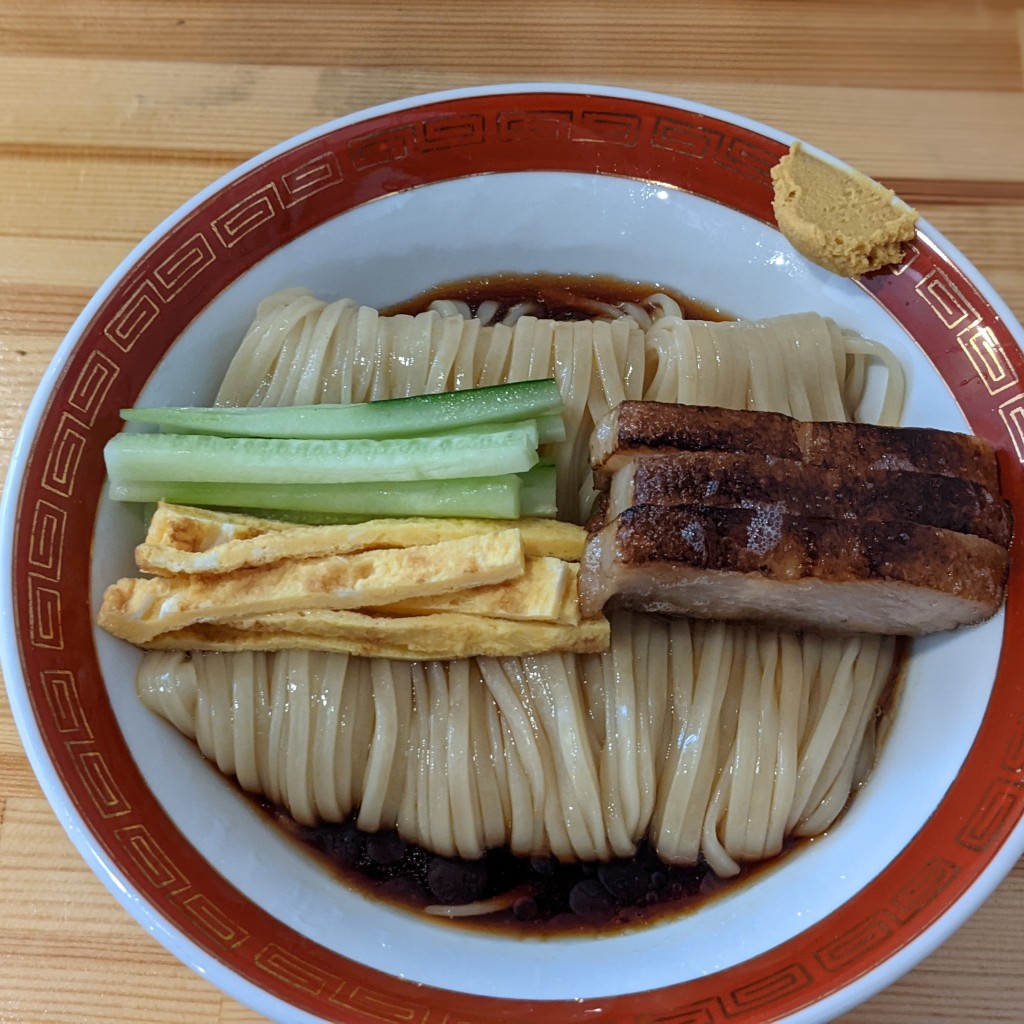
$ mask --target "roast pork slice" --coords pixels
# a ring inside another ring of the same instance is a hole
[[[784,459],[801,460],[802,454],[799,433],[800,421],[777,413],[757,413],[713,407],[645,401],[623,401],[598,421],[591,436],[590,455],[595,484],[600,489],[607,487],[612,473],[628,459],[640,455],[654,456],[681,451],[752,452]]]
[[[596,487],[607,487],[613,471],[634,455],[658,455],[673,451],[717,451],[754,454],[799,461],[845,472],[880,469],[930,473],[966,479],[999,494],[999,473],[994,449],[986,440],[970,435],[928,428],[888,427],[856,423],[800,421],[781,414],[658,402],[624,401],[597,423],[591,439],[591,459]]]
[[[976,536],[908,522],[815,519],[768,508],[637,505],[589,536],[580,581],[582,612],[588,618],[607,606],[703,618],[755,621],[777,626],[831,633],[865,632],[900,635],[922,635],[980,621],[994,614],[1003,601],[1009,555],[1004,547]]]
[[[872,469],[857,473],[767,456],[715,451],[677,452],[660,456],[635,456],[625,461],[612,475],[603,512],[608,522],[633,505],[779,506],[785,513],[812,518],[890,520],[912,522],[979,536],[1005,547],[1009,544],[1012,523],[1009,504],[978,483],[933,473]]]

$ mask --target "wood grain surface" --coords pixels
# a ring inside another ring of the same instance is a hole
[[[959,247],[1024,319],[1024,3],[1007,0],[874,0],[825,2],[557,0],[457,0],[395,3],[229,0],[0,0],[0,473],[5,472],[27,404],[62,336],[93,292],[137,241],[197,190],[263,148],[338,115],[408,94],[471,84],[535,80],[592,82],[652,89],[722,106],[806,138],[896,188]],[[5,694],[0,691],[0,1022],[253,1024],[260,1019],[177,962],[124,911],[80,858],[44,799],[22,750]],[[960,932],[903,979],[841,1019],[847,1024],[1024,1022],[1024,864],[1019,864]]]

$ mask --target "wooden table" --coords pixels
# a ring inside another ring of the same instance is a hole
[[[345,112],[413,93],[478,83],[524,80],[575,80],[653,89],[732,109],[804,137],[891,185],[954,241],[1024,319],[1024,7],[1021,0],[798,2],[652,0],[631,6],[622,0],[383,3],[232,0],[2,0],[0,7],[0,469],[5,471],[24,410],[60,339],[90,295],[137,240],[202,186],[272,143]],[[0,1022],[249,1024],[260,1019],[181,966],[124,912],[78,857],[41,794],[19,743],[5,695],[0,691]],[[975,917],[948,943],[903,980],[844,1018],[849,1024],[1024,1021],[1024,864],[1020,864]]]

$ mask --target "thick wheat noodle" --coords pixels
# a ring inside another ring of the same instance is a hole
[[[571,820],[570,799],[567,794],[566,780],[561,769],[556,738],[551,734],[541,708],[542,699],[531,687],[521,662],[502,666],[535,732],[534,742],[542,770],[542,784],[536,798],[541,803],[545,835],[541,841],[561,860],[592,859],[585,847],[581,853],[573,840],[575,822]]]
[[[415,663],[409,666],[408,684],[411,692],[411,710],[409,718],[409,734],[405,741],[407,751],[401,797],[396,815],[397,828],[401,834],[412,837],[421,835],[418,819],[421,747],[422,726],[420,719],[426,715],[426,706],[422,699],[423,669],[421,664]]]
[[[366,778],[361,800],[357,825],[368,831],[376,831],[392,823],[383,821],[383,810],[389,782],[396,757],[396,748],[398,741],[398,714],[394,675],[389,666],[371,660],[370,668],[375,712],[374,721],[374,733],[367,757]]]
[[[317,688],[313,691],[322,695],[324,714],[318,717],[313,739],[312,760],[314,765],[313,784],[313,800],[320,813],[338,818],[343,812],[334,783],[338,734],[338,715],[340,708],[340,689],[344,682],[346,671],[335,673],[324,672],[324,660],[319,658],[315,674],[311,671],[311,683]],[[244,788],[252,789],[243,783]]]
[[[491,755],[484,767],[484,777],[489,780],[498,795],[498,802],[481,809],[489,820],[488,847],[499,846],[507,838],[506,823],[512,819],[512,805],[507,774],[502,768],[504,761],[504,746],[501,722],[496,706],[483,686],[479,686],[478,691],[480,695],[479,702],[483,705],[486,728],[486,737],[490,742]],[[481,803],[486,799],[486,790],[481,787]]]
[[[311,312],[318,313],[324,305],[300,289],[293,289],[271,296],[259,304],[255,319],[244,337],[238,350],[247,353],[244,360],[233,360],[220,387],[217,404],[234,405],[247,405],[252,403],[258,390],[279,360],[285,343],[285,334],[301,324],[303,317]]]
[[[588,466],[588,454],[589,438],[595,423],[590,405],[590,398],[593,388],[579,386],[577,382],[592,381],[594,357],[591,335],[583,323],[575,323],[572,330],[572,375],[568,382],[570,401],[578,411],[575,434],[568,434],[569,423],[567,423],[567,437],[562,447],[567,449],[571,447],[571,461],[562,464],[565,469],[557,482],[559,507],[572,509],[572,517],[582,519],[589,508],[594,494],[592,474],[578,470],[581,465]]]
[[[784,340],[778,331],[770,327],[767,332],[770,338],[771,357],[780,371],[774,400],[786,412],[799,419],[810,420],[817,418],[827,418],[822,415],[825,403],[812,384],[808,386],[816,372],[821,338],[814,336],[813,341],[800,338],[795,343],[801,357],[796,362],[796,372],[786,373]],[[755,376],[752,368],[751,379]]]
[[[479,326],[465,328],[459,318],[443,317],[434,322],[434,343],[424,389],[426,393],[438,393],[445,390],[451,377],[464,332],[471,335]],[[469,345],[473,344],[472,339],[467,339]]]
[[[502,377],[512,380],[530,379],[530,367],[535,339],[536,318],[531,316],[524,316],[517,320],[513,328],[507,364],[502,373]]]
[[[439,799],[440,782],[438,769],[440,763],[439,752],[435,746],[439,738],[439,731],[433,716],[437,709],[437,697],[428,668],[425,664],[419,688],[424,712],[419,716],[420,736],[417,807],[420,841],[425,846],[443,853],[450,849],[450,845],[446,840],[446,833],[450,826],[447,804]]]
[[[531,685],[525,661],[501,659],[497,664],[508,680],[539,742],[531,744],[536,748],[541,767],[541,776],[544,780],[540,793],[535,792],[535,798],[542,801],[542,817],[547,843],[554,854],[563,860],[580,859],[579,838],[574,839],[575,825],[571,797],[571,784],[564,774],[558,739],[551,730],[550,715],[546,713],[544,692]],[[582,857],[588,856],[585,845]],[[568,797],[563,804],[563,795]],[[547,780],[554,780],[554,786]]]
[[[407,367],[400,361],[395,358],[395,350],[410,345],[410,337],[407,328],[414,319],[408,315],[382,318],[380,336],[382,343],[378,356],[374,360],[371,390],[369,396],[371,400],[379,400],[391,397],[407,397]],[[422,323],[418,325],[422,330]]]
[[[628,854],[645,835],[668,862],[690,863],[703,855],[718,874],[734,874],[739,863],[778,853],[787,834],[820,832],[838,815],[869,761],[878,698],[892,670],[894,644],[871,638],[826,640],[718,624],[619,615],[613,616],[612,649],[604,655],[482,659],[451,663],[395,663],[320,653],[147,653],[138,678],[143,700],[196,740],[206,756],[303,822],[343,819],[354,813],[368,830],[396,826],[401,834],[440,853],[474,857],[495,846],[577,860]],[[849,419],[861,413],[871,364],[887,373],[878,415],[892,423],[902,402],[902,371],[888,351],[811,314],[762,323],[715,324],[686,321],[675,304],[661,295],[613,322],[555,323],[524,305],[498,325],[467,319],[461,306],[441,306],[416,317],[388,318],[348,300],[326,304],[295,288],[263,301],[216,398],[222,404],[349,402],[553,375],[564,394],[567,441],[556,450],[560,507],[577,520],[586,515],[593,492],[584,456],[594,422],[622,397],[773,409],[797,415]]]
[[[285,741],[287,754],[278,758],[282,791],[292,795],[292,799],[298,801],[299,817],[306,821],[318,814],[312,799],[312,788],[306,781],[312,778],[312,703],[315,699],[315,692],[310,685],[312,681],[307,658],[305,662],[291,667],[284,688],[284,710],[287,737]]]
[[[562,765],[563,771],[573,787],[575,801],[583,818],[590,847],[595,857],[607,856],[608,845],[601,810],[601,794],[597,767],[590,742],[588,722],[583,709],[582,695],[572,681],[576,670],[575,659],[570,655],[563,655],[548,666],[556,685],[550,686],[554,720],[553,729],[563,748]],[[542,672],[537,674],[547,689],[547,675]]]
[[[348,745],[349,757],[349,776],[352,793],[352,805],[357,806],[364,788],[366,760],[365,752],[369,747],[372,738],[374,709],[370,684],[369,660],[354,659],[358,684],[355,689],[353,705],[353,720],[355,727],[353,743]]]
[[[771,705],[762,703],[764,676],[757,647],[748,643],[747,657],[743,663],[743,684],[740,695],[737,729],[733,744],[732,759],[735,769],[730,788],[730,798],[726,804],[723,826],[727,849],[749,849],[752,853],[763,845],[767,814],[770,808],[770,795],[762,792],[763,775],[760,770],[765,753],[761,748],[773,726],[777,732],[777,715]],[[773,751],[770,764],[773,771],[775,760]]]
[[[656,676],[650,661],[650,621],[645,617],[634,617],[631,654],[629,672],[637,692],[636,707],[639,745],[638,756],[642,772],[640,778],[640,795],[637,818],[638,836],[644,836],[653,813],[657,780],[656,772],[664,738],[663,730],[664,720],[657,706],[663,702],[652,697],[652,689],[663,697],[665,693],[664,679],[667,675]],[[652,679],[658,679],[657,685],[652,687]]]
[[[297,368],[301,363],[309,339],[323,312],[311,306],[290,331],[285,331],[280,353],[275,361],[274,371],[263,385],[259,394],[259,404],[264,405],[294,404],[294,389],[293,384]]]
[[[427,663],[426,668],[426,688],[428,704],[428,713],[426,719],[426,739],[429,769],[426,773],[426,801],[421,809],[427,811],[423,828],[429,839],[424,845],[443,854],[455,853],[447,778],[444,769],[446,758],[448,731],[448,693],[439,674],[443,669],[435,663]]]
[[[765,838],[765,853],[770,856],[781,850],[786,833],[789,809],[793,800],[798,765],[797,754],[800,725],[800,710],[806,703],[805,692],[809,682],[802,673],[800,663],[801,655],[799,639],[792,634],[780,633],[778,677],[776,684],[779,712],[779,737],[776,760],[776,770],[772,792],[771,811]]]
[[[821,770],[838,736],[843,722],[854,700],[854,690],[856,679],[854,664],[855,651],[849,649],[844,652],[836,671],[830,674],[833,682],[819,716],[810,734],[809,741],[801,753],[797,776],[797,784],[791,813],[788,824],[792,829],[810,809],[811,793],[821,777]]]
[[[842,342],[847,354],[847,373],[844,392],[845,407],[852,409],[857,408],[863,395],[868,366],[874,361],[880,364],[886,372],[890,385],[884,389],[879,409],[870,419],[882,425],[894,426],[899,424],[904,400],[904,376],[902,366],[888,348],[870,339],[864,338],[851,331],[842,331]]]
[[[457,849],[478,849],[481,856],[485,850],[484,829],[479,813],[479,801],[477,793],[477,773],[471,769],[472,738],[470,733],[471,723],[471,684],[468,661],[461,661],[449,667],[448,678],[453,683],[451,696],[447,772],[452,782],[451,789],[450,808],[455,831]]]
[[[475,850],[478,857],[486,851],[482,841],[482,827],[478,817],[478,803],[473,784],[475,774],[470,770],[469,701],[469,662],[459,661],[451,664],[442,676],[439,687],[442,691],[447,686],[449,695],[447,711],[447,737],[444,772],[449,784],[449,811],[453,825],[455,848],[459,850]]]
[[[728,405],[747,402],[745,393],[733,394],[722,385],[732,383],[735,377],[722,367],[723,357],[727,358],[732,348],[727,346],[720,352],[714,341],[710,327],[693,321],[690,325],[690,336],[692,341],[695,370],[691,379],[696,388],[695,399],[696,404],[710,404],[719,400]]]
[[[647,821],[641,818],[641,797],[645,777],[649,772],[649,767],[644,761],[641,734],[643,726],[637,708],[637,688],[634,675],[631,644],[613,644],[610,661],[605,658],[605,668],[611,667],[610,698],[607,707],[607,718],[614,740],[606,745],[606,750],[610,752],[609,769],[615,780],[613,791],[620,806],[627,838],[630,848],[646,828]]]
[[[266,404],[282,404],[280,396],[287,395],[291,404],[299,404],[310,399],[304,393],[303,382],[308,371],[321,363],[338,311],[339,302],[326,307],[319,316],[305,318],[297,337],[294,357],[288,363],[286,372],[275,375],[273,384],[267,394]]]
[[[671,658],[672,675],[675,685],[673,696],[673,732],[677,737],[678,760],[664,772],[659,784],[659,805],[655,812],[652,840],[657,850],[669,861],[693,862],[700,852],[703,823],[713,780],[713,766],[717,764],[719,733],[717,726],[726,689],[720,685],[723,662],[726,672],[730,671],[734,632],[719,624],[714,630],[698,630],[697,647],[689,629],[683,633],[681,650]]]
[[[468,681],[468,726],[467,731],[469,746],[466,763],[473,778],[472,786],[474,803],[472,812],[480,825],[480,832],[485,850],[495,841],[500,842],[504,839],[503,829],[495,829],[495,822],[502,820],[500,813],[502,805],[491,767],[491,757],[484,705],[482,700],[483,690],[475,673],[470,671]]]
[[[529,790],[531,803],[535,809],[542,809],[544,805],[544,778],[543,765],[540,754],[533,742],[534,732],[528,713],[516,696],[512,682],[506,675],[497,659],[481,658],[478,662],[482,676],[497,704],[504,728],[506,757],[513,753]]]
[[[890,674],[880,670],[892,656],[892,638],[873,637],[864,642],[878,645],[882,652],[873,665],[870,658],[859,659],[854,668],[858,678],[855,685],[854,712],[845,715],[836,739],[819,773],[818,781],[805,806],[805,813],[793,831],[798,835],[816,835],[828,827],[848,801],[850,792],[863,768],[861,761],[861,749],[867,744],[873,746],[874,721],[879,701]],[[824,785],[829,778],[833,780],[830,786]]]
[[[769,855],[768,848],[772,831],[775,785],[778,775],[777,768],[782,758],[783,727],[778,684],[780,651],[777,643],[764,644],[758,637],[757,645],[760,651],[763,665],[759,693],[765,719],[764,727],[759,734],[760,747],[755,771],[756,792],[752,794],[750,820],[746,828],[745,843],[749,849],[758,848],[761,859]],[[754,808],[758,812],[755,825]]]
[[[722,625],[652,619],[638,626],[623,612],[615,617],[613,657],[571,660],[559,655],[452,663],[403,664],[301,652],[184,655],[173,651],[148,654],[138,681],[146,705],[182,723],[182,706],[194,708],[188,721],[204,754],[247,786],[288,808],[298,821],[341,820],[358,809],[360,824],[370,828],[396,826],[405,837],[441,853],[475,857],[493,845],[507,845],[519,853],[553,853],[567,861],[629,854],[645,834],[668,862],[693,862],[701,853],[720,874],[735,873],[738,863],[778,852],[782,814],[799,831],[824,828],[840,810],[854,782],[859,733],[871,726],[874,705],[891,666],[893,643],[865,637],[825,642],[839,647],[840,672],[814,674],[805,697],[823,712],[805,717],[808,734],[778,741],[781,700],[789,707],[789,727],[799,720],[787,683],[805,700],[801,679],[779,679],[796,658],[773,632],[738,633]],[[665,649],[654,661],[670,667],[672,686],[665,696],[665,727],[645,721],[651,698],[635,674],[643,654],[632,647],[634,638]],[[266,661],[271,698],[237,715],[256,661]],[[469,778],[469,766],[482,752],[491,772],[487,786]],[[816,786],[830,807],[824,815],[811,799]],[[737,724],[722,734],[722,714]],[[502,815],[480,813],[485,800]],[[796,786],[782,781],[785,773],[798,775]],[[475,710],[471,694],[487,703]],[[849,671],[865,655],[861,671]],[[781,697],[764,700],[770,688]]]

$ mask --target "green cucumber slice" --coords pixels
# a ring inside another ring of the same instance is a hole
[[[520,503],[522,517],[532,517],[555,518],[557,513],[557,490],[556,467],[552,462],[542,462],[519,477],[523,482]]]
[[[537,463],[538,429],[533,421],[493,431],[441,434],[425,437],[379,440],[300,440],[252,438],[224,438],[219,436],[123,432],[110,439],[104,451],[109,478],[116,483],[147,480],[271,484],[302,483],[310,484],[463,478],[525,472]]]
[[[466,390],[349,405],[318,405],[285,407],[197,408],[180,407],[124,409],[121,414],[126,421],[153,424],[168,432],[225,436],[305,439],[339,439],[416,437],[480,424],[505,423],[562,413],[562,400],[556,380],[549,378]]]
[[[194,506],[251,510],[256,514],[280,513],[282,517],[318,522],[335,521],[332,517],[343,516],[347,519],[415,516],[515,519],[520,517],[522,480],[514,474],[488,477],[431,481],[409,481],[319,485],[289,484],[202,483],[175,481],[131,481],[109,484],[109,497],[113,500],[129,502],[155,502],[161,500]]]
[[[535,425],[537,430],[538,443],[542,445],[554,442],[564,441],[567,435],[564,421],[561,414],[550,414],[535,418],[507,423],[494,422],[458,428],[449,433],[465,436],[497,432],[519,426]],[[425,436],[439,436],[437,435],[421,435]]]

